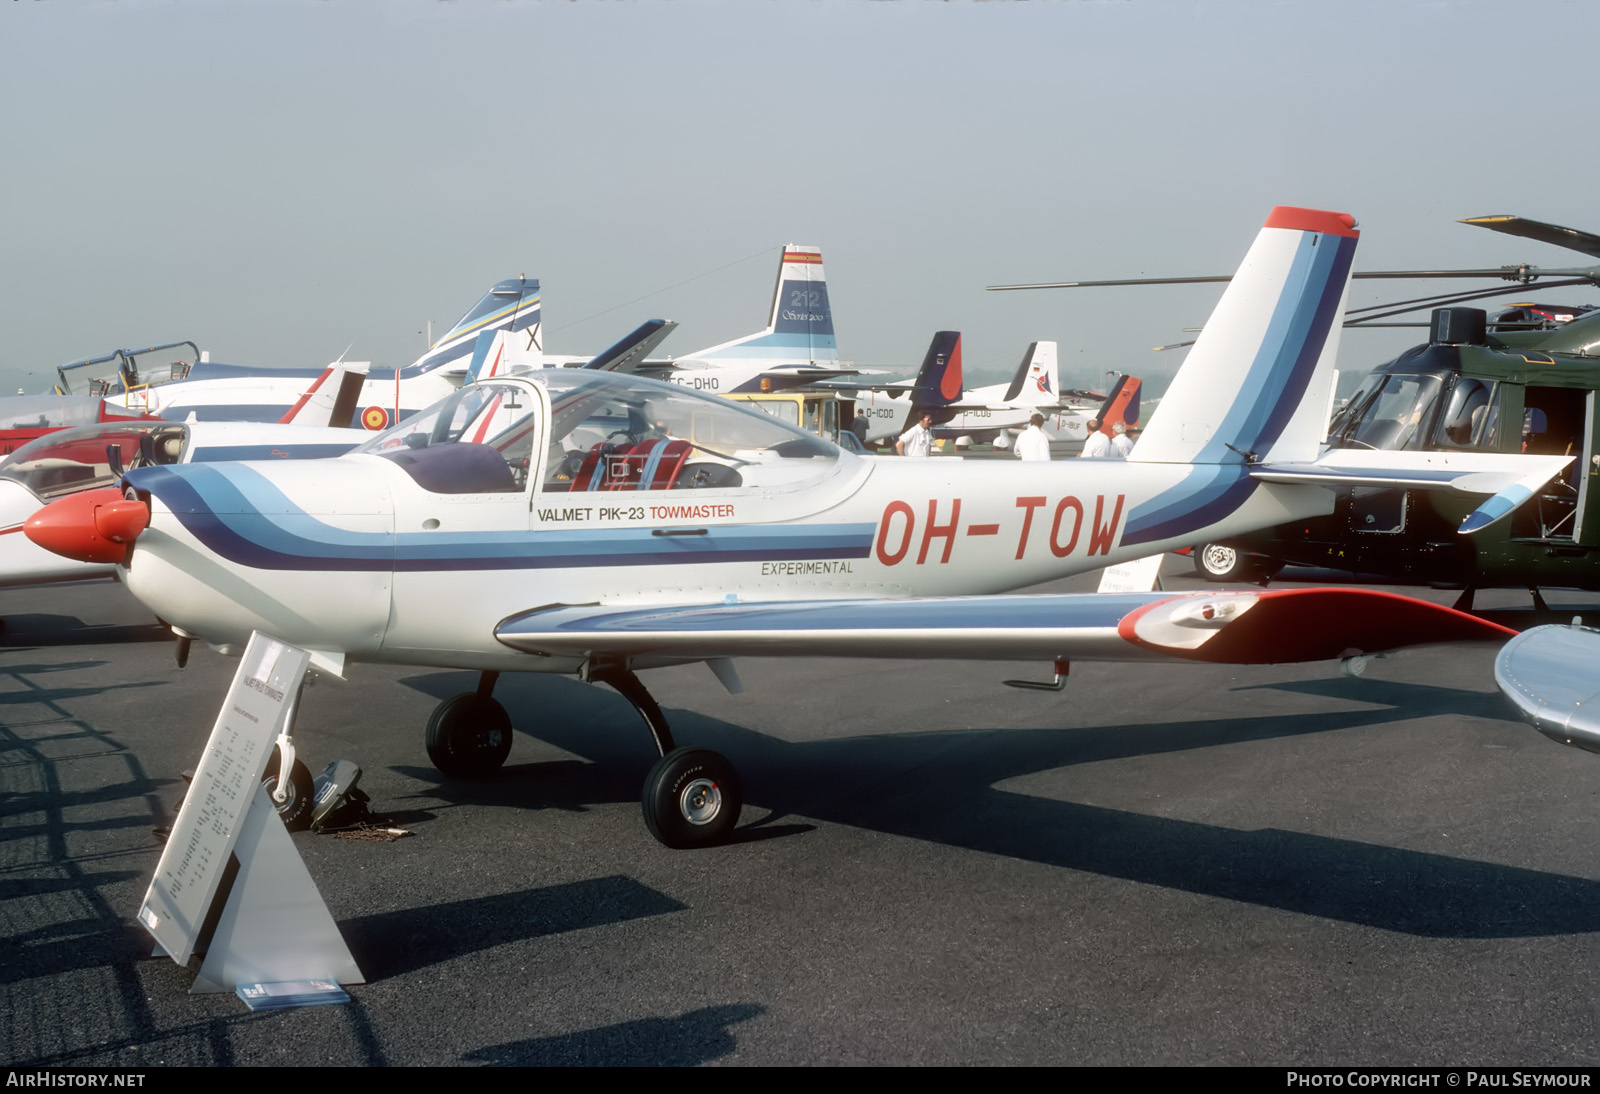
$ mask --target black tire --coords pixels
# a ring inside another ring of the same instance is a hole
[[[679,748],[655,763],[646,780],[641,801],[646,825],[653,836],[665,846],[681,849],[711,846],[725,841],[736,825],[742,806],[742,795],[736,771],[729,762],[717,753],[702,749]]]
[[[432,763],[443,774],[470,778],[488,775],[502,766],[509,755],[512,743],[512,725],[504,707],[497,701],[474,692],[463,692],[445,700],[436,707],[428,723],[425,734],[426,749]]]
[[[1207,543],[1194,548],[1192,554],[1197,575],[1213,582],[1254,582],[1275,572],[1282,564],[1262,556],[1250,554],[1235,547],[1218,543]]]
[[[314,780],[308,768],[297,758],[291,768],[286,800],[281,803],[274,802],[277,813],[289,831],[302,831],[308,829],[314,802]],[[276,789],[281,758],[275,747],[263,776],[262,785],[270,795]]]

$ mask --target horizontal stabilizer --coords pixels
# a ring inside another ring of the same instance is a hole
[[[635,372],[639,366],[678,325],[676,321],[661,319],[652,319],[646,321],[629,334],[585,364],[584,368],[610,371]]]
[[[1384,592],[1341,588],[1234,592],[1037,595],[778,602],[632,608],[593,606],[547,608],[512,616],[496,627],[496,637],[511,648],[546,655],[660,656],[693,660],[732,656],[827,656],[1001,660],[1039,659],[1137,661],[1172,657],[1222,663],[1283,663],[1329,659],[1423,644],[1469,641],[1502,641],[1514,632],[1452,609]]]
[[[1570,457],[1471,452],[1403,452],[1332,449],[1312,463],[1261,464],[1250,470],[1251,477],[1264,482],[1326,485],[1332,487],[1375,487],[1417,489],[1448,489],[1463,494],[1490,495],[1457,529],[1462,534],[1474,533],[1508,514],[1572,462]]]

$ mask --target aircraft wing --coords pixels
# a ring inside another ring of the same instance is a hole
[[[1311,463],[1257,464],[1251,471],[1251,478],[1266,482],[1327,485],[1331,487],[1395,487],[1407,489],[1449,489],[1469,495],[1489,495],[1457,528],[1462,535],[1477,531],[1510,513],[1571,463],[1571,457],[1475,452],[1413,452],[1346,450],[1331,450]]]
[[[776,366],[762,370],[753,379],[781,381],[783,387],[788,388],[820,381],[863,375],[864,371],[851,367],[813,365]],[[637,371],[660,379],[662,371],[681,372],[691,374],[706,370],[706,366],[691,359],[679,359],[671,362],[656,361],[644,362]],[[716,375],[711,371],[707,371],[707,375]]]
[[[1593,752],[1600,752],[1600,681],[1594,669],[1600,654],[1600,632],[1579,626],[1551,625],[1534,627],[1509,641],[1497,656],[1494,675],[1499,688],[1513,703],[1521,716],[1549,738]]]
[[[554,605],[510,616],[496,627],[496,639],[512,648],[541,655],[663,656],[693,660],[748,656],[826,656],[992,660],[1068,660],[1142,661],[1172,658],[1235,664],[1283,663],[1330,659],[1423,644],[1505,640],[1516,632],[1462,612],[1390,593],[1349,588],[1114,594],[998,595],[940,598],[889,598],[636,607]]]

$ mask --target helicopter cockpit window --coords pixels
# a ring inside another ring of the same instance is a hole
[[[1491,385],[1476,379],[1463,377],[1456,380],[1451,390],[1444,412],[1441,416],[1437,439],[1439,444],[1452,447],[1470,447],[1480,445],[1489,416],[1492,397]]]
[[[1339,443],[1352,447],[1391,450],[1420,449],[1428,439],[1427,424],[1443,386],[1441,377],[1436,375],[1395,373],[1383,377],[1382,386],[1358,406],[1343,425]]]

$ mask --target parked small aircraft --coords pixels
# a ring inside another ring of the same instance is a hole
[[[735,770],[715,752],[679,748],[637,670],[704,660],[727,687],[738,689],[730,658],[747,654],[1036,659],[1056,665],[1058,685],[1068,659],[1285,661],[1506,632],[1449,610],[1372,592],[1011,596],[1004,591],[1293,517],[1328,512],[1332,489],[1354,483],[1450,488],[1487,497],[1463,527],[1498,519],[1568,462],[1565,457],[1477,453],[1318,453],[1356,230],[1350,216],[1284,207],[1273,211],[1129,460],[1017,465],[980,461],[859,458],[765,414],[679,386],[600,370],[554,369],[472,384],[340,460],[137,467],[122,486],[47,506],[27,522],[28,536],[69,557],[117,557],[126,586],[181,636],[238,649],[254,630],[309,648],[322,670],[342,674],[348,662],[373,661],[480,670],[480,685],[439,705],[425,732],[429,756],[446,774],[484,774],[507,759],[512,726],[492,692],[500,671],[564,672],[613,686],[639,710],[662,754],[642,794],[647,825],[673,847],[719,841],[735,824],[741,800]]]
[[[24,395],[0,398],[0,455],[9,454],[27,443],[54,431],[89,424],[149,419],[153,416],[93,397],[61,395]]]
[[[676,358],[642,358],[633,363],[610,367],[714,394],[764,393],[858,374],[858,370],[840,364],[820,249],[791,244],[784,246],[766,327],[756,333]],[[550,358],[549,363],[578,364],[581,358]]]
[[[171,346],[122,351],[61,367],[57,392],[71,392],[80,387],[123,406],[171,420],[276,422],[289,412],[326,369],[244,367],[211,362],[194,350],[192,362],[183,360],[158,368],[139,365],[138,359]],[[404,368],[368,373],[352,422],[374,431],[386,428],[402,417],[436,401],[462,385],[479,333],[487,331],[525,332],[529,340],[537,337],[540,318],[539,282],[535,280],[515,279],[498,283],[416,362]],[[193,349],[193,342],[171,345]]]
[[[973,443],[987,443],[1025,428],[1034,412],[1046,416],[1045,430],[1052,440],[1083,442],[1087,436],[1087,421],[1099,417],[1108,432],[1113,421],[1124,420],[1127,426],[1138,421],[1138,380],[1123,376],[1110,396],[1079,390],[1061,391],[1057,363],[1057,344],[1052,341],[1031,342],[1010,383],[963,390],[964,374],[960,331],[936,331],[914,380],[852,387],[857,413],[868,418],[868,442],[897,438],[927,413],[932,417],[935,437],[942,439],[967,438]],[[842,381],[829,387],[847,388],[852,386]]]
[[[52,501],[119,483],[126,470],[146,466],[258,459],[310,459],[343,455],[367,438],[365,434],[345,426],[330,429],[330,422],[348,423],[366,370],[364,364],[339,364],[326,368],[278,423],[228,422],[171,422],[133,413],[104,400],[69,396],[28,396],[0,399],[0,420],[42,400],[75,407],[89,424],[51,430],[16,449],[0,461],[0,586],[84,579],[114,573],[111,562],[73,560],[44,549],[19,533],[28,517]],[[98,415],[87,412],[99,406],[105,409]]]
[[[242,460],[320,459],[345,454],[369,437],[356,429],[268,423],[177,422],[143,419],[128,419],[55,431],[20,448],[0,462],[0,586],[85,579],[115,573],[114,560],[75,560],[47,550],[19,533],[28,518],[50,502],[117,484],[126,472],[140,467]]]

